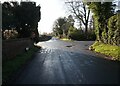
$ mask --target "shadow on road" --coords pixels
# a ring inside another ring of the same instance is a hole
[[[67,50],[43,48],[41,51],[37,52],[33,60],[26,66],[25,70],[23,70],[19,77],[16,79],[15,84],[115,84],[119,83],[120,78],[119,77],[119,65],[120,63],[118,62],[109,61],[102,58],[96,58],[96,57],[92,55],[88,55],[81,52],[81,53],[70,51]]]

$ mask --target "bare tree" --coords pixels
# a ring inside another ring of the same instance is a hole
[[[88,29],[88,26],[90,14],[90,9],[87,9],[87,5],[82,1],[78,0],[71,0],[73,1],[69,0],[71,1],[67,0],[66,1],[65,3],[67,4],[67,5],[70,11],[75,17],[76,18],[78,18],[76,19],[82,22],[82,23],[85,27],[85,32],[87,38]]]

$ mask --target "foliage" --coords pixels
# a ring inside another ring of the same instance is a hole
[[[107,26],[108,20],[113,14],[114,16],[114,6],[112,2],[102,2],[104,3],[98,2],[89,2],[88,5],[89,7],[92,11],[94,15],[93,14],[95,25],[95,30],[96,36],[98,41],[105,43],[108,43],[108,27]]]
[[[101,42],[96,41],[91,47],[92,49],[93,50],[100,53],[104,54],[108,56],[108,58],[112,57],[112,60],[119,60],[120,62],[120,56],[119,51],[120,53],[120,47],[118,46],[114,46],[109,44],[105,44]]]
[[[66,38],[62,38],[59,40],[68,41],[68,42],[73,40]]]
[[[18,36],[18,32],[16,30],[12,29],[13,30],[5,30],[3,34],[3,37],[7,39],[12,39],[17,37]]]
[[[29,50],[29,51],[15,57],[17,58],[10,60],[9,60],[3,64],[3,70],[2,68],[3,73],[2,71],[3,76],[2,80],[3,78],[3,84],[7,82],[5,81],[8,80],[13,73],[14,75],[17,70],[18,72],[18,69],[22,67],[26,62],[32,58],[33,53],[37,51],[39,49],[36,47],[34,47]]]
[[[114,45],[120,45],[120,19],[119,21],[120,17],[120,13],[118,14],[117,14],[113,16],[110,18],[109,17],[108,26],[108,43]]]
[[[58,18],[55,22],[53,27],[53,31],[55,35],[56,36],[60,38],[64,38],[76,40],[95,40],[96,37],[93,30],[91,32],[90,30],[92,29],[88,30],[87,34],[88,36],[86,39],[86,34],[81,28],[81,30],[74,27],[74,20],[72,16],[70,15],[69,14],[68,18],[63,17],[65,18]]]
[[[20,2],[20,4],[17,2],[6,2],[2,3],[2,17],[3,21],[2,25],[2,29],[3,33],[6,29],[8,30],[12,30],[10,29],[15,28],[17,31],[19,35],[17,36],[21,38],[22,37],[30,37],[31,33],[34,32],[35,32],[36,36],[39,36],[37,28],[38,27],[38,23],[40,20],[40,15],[41,17],[40,10],[40,6],[36,6],[36,3],[34,2]]]
[[[88,35],[88,36],[87,40],[85,36],[86,35],[83,30],[77,29],[73,27],[70,27],[69,30],[68,38],[71,39],[81,41],[91,40],[95,40],[96,38],[95,34],[93,33],[95,32],[91,32],[89,31],[87,35]]]
[[[58,18],[55,22],[53,27],[53,31],[56,37],[57,36],[61,38],[62,37],[66,37],[68,33],[69,27],[74,25],[74,21],[72,17],[73,16],[68,16],[68,18],[64,17],[65,18]]]
[[[68,36],[67,37],[71,39],[73,39],[73,38],[76,34],[77,29],[72,26],[69,27]]]
[[[65,2],[68,7],[69,10],[78,21],[79,21],[79,22],[81,26],[81,22],[83,26],[84,24],[85,30],[85,35],[86,33],[85,37],[87,38],[88,37],[87,34],[88,30],[88,26],[90,15],[90,9],[88,9],[86,3],[82,1],[78,0],[71,0],[73,1],[66,0],[66,2]]]
[[[96,40],[96,36],[94,31],[89,31],[88,34],[88,39],[85,40],[89,40],[92,41],[90,40],[95,41]]]

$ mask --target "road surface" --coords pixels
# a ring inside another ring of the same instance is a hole
[[[36,45],[42,46],[43,49],[38,51],[33,59],[25,68],[21,73],[19,77],[17,77],[16,81],[13,83],[18,84],[118,84],[120,80],[119,75],[120,71],[119,70],[119,62],[116,62],[108,60],[102,58],[98,55],[88,50],[88,46],[95,42],[91,41],[79,41],[67,42],[59,40],[55,38],[52,38],[51,40],[44,42],[40,42]]]

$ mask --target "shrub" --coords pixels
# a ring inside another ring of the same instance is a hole
[[[119,45],[120,43],[120,19],[119,21],[120,17],[120,13],[118,14],[117,14],[109,18],[108,23],[108,43],[114,45]]]
[[[3,34],[3,37],[6,39],[13,39],[17,38],[18,34],[19,33],[15,30],[14,29],[10,30],[5,30]]]
[[[71,32],[69,36],[70,39],[71,37],[71,39],[80,41],[81,40],[85,40],[85,36],[82,32],[81,30],[76,30],[72,32]]]
[[[79,30],[77,29],[69,33],[69,38],[75,40],[82,41],[91,40],[95,40],[96,38],[96,36],[94,32],[88,32],[87,36],[88,34],[88,38],[86,38],[86,35],[84,31],[83,30]]]

